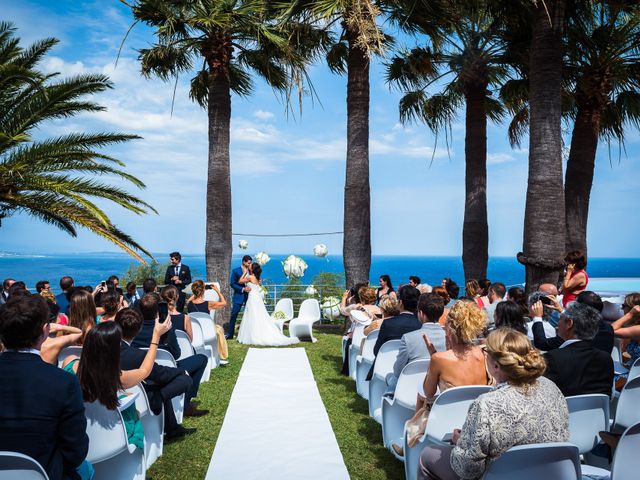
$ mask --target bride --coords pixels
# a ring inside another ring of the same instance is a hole
[[[265,346],[282,346],[300,342],[297,338],[290,338],[282,334],[280,330],[267,311],[262,296],[260,283],[261,269],[260,265],[253,263],[250,270],[245,270],[238,283],[247,284],[251,289],[245,306],[244,313],[237,337],[238,343]]]

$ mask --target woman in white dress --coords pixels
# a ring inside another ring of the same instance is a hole
[[[297,338],[290,338],[282,334],[276,324],[267,311],[262,296],[260,281],[261,269],[260,265],[253,263],[250,270],[246,270],[238,283],[245,284],[251,288],[247,300],[244,310],[244,313],[237,338],[238,343],[262,346],[284,346],[300,342]]]

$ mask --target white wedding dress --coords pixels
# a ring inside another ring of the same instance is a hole
[[[267,311],[261,293],[261,287],[253,283],[248,283],[251,289],[244,309],[244,313],[237,337],[238,342],[244,344],[263,346],[283,346],[300,342],[297,338],[290,338],[282,334],[279,328]]]

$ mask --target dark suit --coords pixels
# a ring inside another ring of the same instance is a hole
[[[534,346],[539,349],[545,351],[549,351],[560,347],[564,341],[561,337],[557,336],[549,338],[546,338],[542,322],[537,321],[532,324],[532,331],[534,339]],[[613,330],[610,324],[604,320],[600,320],[599,329],[591,343],[596,348],[610,355],[614,344],[614,335]]]
[[[243,291],[246,285],[239,283],[239,281],[243,274],[242,267],[237,267],[232,272],[230,284],[233,291],[233,303],[227,336],[227,340],[233,338],[235,331],[235,323],[238,315],[244,304],[245,304],[248,297],[248,292]]]
[[[172,265],[168,266],[165,275],[165,285],[174,285],[178,290],[179,296],[176,307],[179,312],[183,312],[186,300],[186,297],[183,291],[186,286],[192,282],[191,273],[188,265],[180,264],[177,275],[175,270],[176,267]],[[181,283],[174,283],[171,277],[178,276]]]
[[[67,297],[67,293],[62,293],[56,295],[56,301],[57,305],[60,307],[60,313],[68,314],[69,306],[69,301]]]
[[[548,365],[545,376],[554,382],[565,396],[570,396],[588,394],[602,394],[611,395],[614,375],[613,366],[613,361],[610,355],[596,348],[588,341],[577,341],[566,346],[549,351],[544,356]]]
[[[422,324],[414,314],[406,312],[390,318],[382,322],[378,338],[374,347],[374,355],[377,355],[380,349],[384,343],[390,340],[401,339],[404,334],[421,329]],[[365,380],[370,380],[373,374],[375,363],[375,358],[373,364]]]
[[[88,450],[89,440],[86,434],[86,421],[81,390],[77,377],[43,361],[38,355],[29,353],[5,352],[0,355],[0,450],[14,451],[30,456],[40,463],[46,471],[50,479],[78,478],[75,469],[85,460]]]
[[[155,414],[159,414],[162,405],[164,404],[165,432],[170,433],[178,427],[171,401],[172,398],[186,393],[192,386],[193,380],[182,369],[167,367],[156,364],[154,364],[151,373],[143,383],[144,388],[147,393],[152,410]],[[140,368],[145,358],[147,352],[131,346],[123,341],[121,345],[120,366],[122,370],[132,370]]]

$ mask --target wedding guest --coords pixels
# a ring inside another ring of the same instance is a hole
[[[372,321],[369,325],[364,328],[364,333],[365,337],[370,333],[375,330],[379,329],[383,321],[400,314],[399,303],[395,295],[386,295],[381,298],[379,305],[380,309],[382,312],[382,318],[377,318]]]
[[[430,353],[431,359],[428,372],[423,383],[419,389],[416,406],[416,414],[407,423],[408,444],[413,447],[424,434],[431,407],[437,396],[437,391],[441,393],[450,388],[471,385],[485,385],[494,384],[493,378],[488,374],[483,350],[474,343],[485,327],[486,321],[484,312],[478,308],[474,302],[460,301],[452,307],[445,326],[445,330],[447,350],[438,352],[430,337],[425,335],[423,341]],[[392,447],[398,455],[404,455],[403,447],[392,443]]]
[[[456,282],[449,278],[445,278],[442,282],[442,286],[446,289],[451,299],[449,303],[444,307],[450,308],[455,302],[458,299],[459,295],[460,288]]]
[[[15,280],[11,278],[8,278],[3,281],[2,293],[1,291],[0,296],[0,305],[1,305],[7,302],[9,295],[9,289],[15,282]]]
[[[223,308],[227,305],[227,301],[218,286],[215,283],[210,286],[218,296],[219,301],[207,301],[204,299],[205,285],[202,280],[196,280],[192,285],[192,294],[187,303],[187,311],[190,313],[199,312],[209,314],[211,311]],[[216,331],[217,343],[217,348],[221,364],[224,365],[228,364],[228,343],[222,326],[214,322],[214,327]]]
[[[553,337],[556,333],[555,327],[551,325],[550,321],[552,309],[551,306],[551,300],[543,293],[537,291],[530,294],[527,300],[528,313],[525,319],[526,320],[527,334],[530,341],[534,342],[533,325],[533,317],[531,317],[531,307],[540,300],[543,305],[543,314],[540,320],[540,324],[543,328],[544,333],[546,337]]]
[[[86,422],[82,394],[78,380],[55,366],[42,361],[40,352],[43,342],[48,338],[50,331],[48,319],[49,312],[45,301],[39,294],[11,299],[0,308],[0,341],[6,349],[0,356],[0,451],[10,451],[25,454],[37,461],[44,469],[50,479],[79,478],[85,470],[77,471],[81,464],[90,471],[91,467],[84,463],[88,450],[89,441],[86,431]]]
[[[492,284],[490,280],[485,278],[478,280],[479,288],[480,286],[480,290],[479,294],[484,302],[486,306],[490,301],[488,297],[489,293],[489,289]]]
[[[121,296],[123,296],[123,291],[119,286],[119,278],[115,275],[111,275],[107,280],[107,284],[109,284],[113,285],[113,289]]]
[[[553,382],[542,376],[546,364],[540,354],[531,344],[525,335],[510,329],[497,329],[488,336],[486,342],[486,361],[489,372],[499,384],[495,389],[478,397],[471,405],[462,429],[453,431],[452,445],[428,445],[422,452],[417,476],[421,480],[433,477],[443,480],[462,478],[467,479],[481,478],[486,471],[499,456],[513,446],[535,443],[566,442],[569,438],[569,422],[567,405],[560,391]]]
[[[62,293],[58,294],[56,297],[57,304],[59,305],[61,313],[68,315],[69,313],[69,309],[70,299],[69,301],[70,294],[74,287],[74,281],[72,277],[68,276],[64,276],[60,279],[59,283]]]
[[[110,290],[102,294],[102,307],[104,311],[99,317],[99,322],[101,323],[107,321],[113,321],[119,309],[123,308],[122,299],[115,290]]]
[[[148,278],[143,281],[142,289],[143,287],[143,295],[150,294],[148,293],[157,294],[157,282],[152,278]]]
[[[136,282],[131,281],[126,284],[124,297],[127,302],[129,307],[134,307],[135,309],[136,304],[141,298],[138,292]]]
[[[510,287],[507,292],[507,299],[513,301],[520,306],[523,316],[527,316],[528,312],[527,297],[526,297],[524,289],[520,287]]]
[[[392,285],[391,279],[389,275],[384,274],[379,277],[379,286],[376,290],[376,305],[379,305],[381,298],[385,295],[391,295],[396,296],[395,291]]]
[[[450,308],[446,305],[449,305],[451,301],[451,298],[445,287],[440,286],[433,287],[432,293],[439,295],[443,299],[444,305],[443,313],[438,320],[438,324],[443,327],[444,327]]]
[[[420,277],[416,276],[410,276],[409,279],[409,285],[415,288],[417,288],[417,286],[421,284],[421,280]]]
[[[510,328],[526,335],[528,330],[525,319],[522,314],[522,309],[518,304],[511,300],[507,300],[499,303],[496,307],[494,317],[495,328]]]
[[[640,293],[631,293],[626,295],[622,306],[623,316],[611,324],[614,331],[615,336],[622,339],[629,340],[626,351],[631,357],[628,365],[632,365],[640,356]]]
[[[477,305],[482,308],[489,303],[488,298],[482,296],[482,290],[477,280],[473,279],[469,279],[466,283],[465,290],[465,296],[469,299],[474,300]]]
[[[364,282],[355,284],[352,288],[344,291],[339,308],[342,315],[350,319],[350,310],[360,308],[361,303],[358,292],[362,288],[368,286],[368,283]]]
[[[44,361],[53,365],[58,365],[58,359],[59,355],[66,347],[70,346],[77,345],[82,336],[82,332],[80,329],[66,325],[63,325],[50,322],[50,336],[43,343],[41,347],[41,357]]]
[[[78,342],[81,346],[88,331],[96,325],[97,315],[93,295],[82,289],[75,289],[70,297],[69,310],[69,325],[79,329],[82,331],[82,336]]]
[[[562,304],[566,307],[568,303],[575,300],[576,296],[587,288],[588,282],[588,276],[585,270],[587,263],[585,254],[580,250],[575,250],[568,253],[564,259],[567,265],[562,286],[562,294],[563,292]]]
[[[47,280],[41,280],[36,283],[35,288],[37,293],[40,294],[44,291],[50,291],[50,282]]]
[[[487,327],[489,330],[493,329],[495,325],[494,320],[494,315],[496,308],[499,303],[503,301],[506,294],[506,288],[504,284],[500,282],[492,283],[488,288],[488,296],[489,303],[484,305],[484,309],[487,315]]]
[[[171,265],[168,266],[166,271],[164,283],[168,285],[173,285],[179,290],[179,299],[177,305],[178,311],[183,312],[186,297],[183,291],[186,286],[192,282],[191,273],[189,267],[181,263],[181,255],[178,251],[170,253],[170,259]]]
[[[166,302],[168,306],[168,312],[171,317],[171,319],[173,326],[176,330],[180,330],[186,333],[190,340],[193,341],[193,331],[190,316],[183,313],[178,312],[176,307],[179,296],[178,290],[172,285],[168,285],[163,288],[160,293],[162,300]],[[198,282],[197,280],[194,284]]]
[[[370,320],[381,319],[383,315],[383,313],[379,306],[376,305],[376,292],[374,288],[366,286],[368,287],[361,287],[358,293],[360,300],[361,309],[365,311]]]
[[[559,336],[566,341],[558,348],[544,353],[547,364],[546,377],[555,383],[565,396],[570,396],[588,394],[602,394],[611,395],[614,373],[611,355],[594,347],[592,341],[598,331],[601,315],[597,310],[579,302],[571,302],[561,316],[558,328]]]

